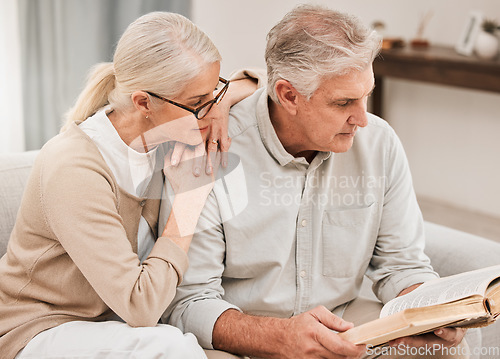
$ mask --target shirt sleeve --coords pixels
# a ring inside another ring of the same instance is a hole
[[[42,197],[41,202],[47,226],[52,233],[47,235],[57,240],[102,300],[117,314],[132,326],[155,326],[175,294],[176,287],[188,265],[186,253],[169,239],[164,237],[158,239],[147,259],[141,264],[127,237],[122,218],[118,213],[117,188],[110,173],[97,161],[83,149],[79,148],[80,153],[78,157],[64,153],[57,154],[57,159],[44,160],[40,183]]]
[[[265,69],[255,68],[246,68],[244,69],[240,69],[233,72],[230,76],[230,81],[234,81],[247,78],[251,78],[257,80],[257,85],[259,89],[267,85],[267,73]]]
[[[207,200],[198,222],[198,232],[194,235],[188,254],[191,265],[184,276],[182,284],[178,288],[177,293],[172,303],[162,317],[163,322],[179,327],[183,332],[193,333],[197,338],[201,346],[207,349],[213,349],[212,342],[212,332],[216,321],[222,313],[229,309],[241,310],[236,306],[222,299],[224,292],[222,285],[222,277],[224,270],[224,261],[226,249],[222,221],[216,199],[216,188],[213,189]]]
[[[398,295],[401,291],[414,284],[434,279],[438,276],[432,269],[429,258],[424,252],[425,241],[423,220],[414,191],[408,162],[402,145],[393,130],[389,127],[390,135],[385,160],[386,186],[381,220],[376,244],[367,274],[374,284],[373,289],[378,298],[385,303]]]

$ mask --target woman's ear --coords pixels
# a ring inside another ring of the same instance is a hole
[[[151,111],[151,104],[150,99],[147,93],[143,91],[136,91],[131,94],[131,99],[133,103],[135,108],[142,113],[142,114],[145,118]]]
[[[286,80],[278,80],[275,85],[275,92],[278,98],[281,105],[286,111],[292,115],[297,115],[297,110],[298,98],[299,94],[295,88]]]

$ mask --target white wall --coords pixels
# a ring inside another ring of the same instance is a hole
[[[386,118],[397,131],[405,147],[413,174],[415,187],[418,195],[474,211],[500,217],[500,94],[469,90],[398,80],[387,80],[385,91]],[[334,1],[254,0],[193,0],[193,21],[212,38],[223,56],[222,75],[228,75],[231,71],[244,66],[264,67],[265,34],[282,16],[297,4],[306,2],[321,4],[357,15],[367,24],[380,19],[386,24],[386,34],[409,40],[415,35],[420,18],[432,10],[433,15],[424,34],[432,43],[454,46],[460,36],[468,13],[472,10],[480,10],[489,17],[500,20],[500,0],[439,0],[402,1],[398,0],[338,0]]]

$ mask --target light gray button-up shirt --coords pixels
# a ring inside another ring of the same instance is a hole
[[[369,125],[358,130],[352,148],[345,153],[318,153],[310,164],[303,158],[295,158],[286,151],[278,139],[269,117],[265,87],[231,109],[229,134],[232,138],[231,152],[240,158],[228,167],[234,168],[217,181],[199,220],[199,232],[194,236],[189,252],[190,266],[172,304],[163,318],[184,331],[194,333],[203,347],[212,349],[212,332],[216,319],[227,309],[234,308],[249,314],[280,317],[289,317],[322,305],[341,315],[343,305],[357,297],[365,273],[373,282],[374,293],[385,303],[410,285],[432,279],[436,277],[424,252],[423,222],[413,189],[406,156],[396,135],[386,122],[369,113]],[[160,222],[165,223],[169,210],[163,207]]]

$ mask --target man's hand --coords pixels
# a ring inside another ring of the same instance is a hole
[[[339,337],[333,330],[340,332],[345,331],[353,327],[353,323],[347,322],[331,313],[327,308],[320,306],[309,311],[289,319],[286,328],[286,339],[289,341],[282,346],[282,358],[359,358],[366,350],[365,346],[357,346]]]
[[[450,347],[459,345],[463,339],[466,333],[466,329],[460,328],[442,328],[431,333],[408,337],[397,339],[389,343],[389,345],[394,346],[399,346],[401,345],[413,347],[435,347],[439,346],[446,347]]]
[[[288,319],[250,316],[231,309],[223,313],[216,322],[213,332],[213,348],[243,355],[249,355],[259,357],[278,358],[282,359],[359,358],[365,353],[366,349],[365,345],[355,345],[341,338],[335,331],[345,331],[354,325],[336,316],[323,306],[319,306],[309,311]]]
[[[459,345],[465,336],[467,330],[462,328],[441,328],[431,333],[397,339],[389,343],[389,345],[396,346],[402,345],[414,347],[425,347],[423,346],[432,347],[437,346],[450,347]],[[423,283],[419,283],[409,287],[399,293],[398,297],[407,294],[419,287]]]

